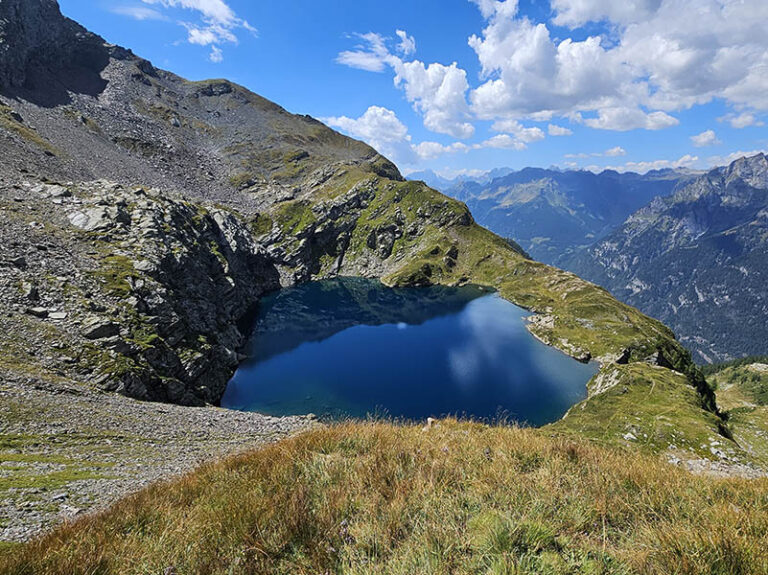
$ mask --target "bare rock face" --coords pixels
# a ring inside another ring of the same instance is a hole
[[[75,65],[94,63],[94,58],[101,48],[102,60],[107,53],[102,39],[86,30],[74,22],[63,17],[55,0],[0,0],[0,87],[23,87],[34,73],[70,68]]]

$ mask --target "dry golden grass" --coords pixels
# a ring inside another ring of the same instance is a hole
[[[173,482],[152,486],[101,514],[79,520],[25,546],[0,563],[2,574],[192,574],[259,573],[267,574],[578,573],[741,574],[768,573],[768,481],[713,480],[692,476],[649,456],[595,447],[585,442],[550,437],[543,431],[445,421],[433,429],[377,423],[351,423],[315,430],[260,450],[205,467]]]

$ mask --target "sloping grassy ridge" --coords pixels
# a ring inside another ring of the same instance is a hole
[[[639,453],[599,448],[582,441],[551,437],[544,431],[444,421],[429,429],[388,424],[351,423],[315,430],[260,450],[208,466],[173,482],[153,486],[102,513],[63,527],[20,549],[0,563],[0,571],[9,574],[198,574],[259,573],[267,574],[366,573],[399,574],[560,573],[768,574],[768,481],[714,480],[693,476]]]

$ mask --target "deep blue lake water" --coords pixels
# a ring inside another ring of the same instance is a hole
[[[271,295],[261,300],[244,360],[229,384],[222,401],[223,407],[279,415],[314,413],[326,417],[381,415],[410,419],[456,415],[482,419],[503,416],[531,425],[540,425],[557,420],[575,403],[586,397],[586,383],[597,370],[596,364],[582,364],[533,338],[526,329],[523,318],[530,313],[476,286],[390,289],[375,281],[360,279],[340,279],[306,284]]]

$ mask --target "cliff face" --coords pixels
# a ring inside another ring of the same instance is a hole
[[[86,30],[74,22],[63,17],[55,0],[1,0],[0,5],[0,88],[20,88],[26,85],[34,86],[35,81],[43,77],[61,77],[64,71],[90,67],[97,68],[99,64],[105,65],[108,57],[108,52],[102,39]]]

